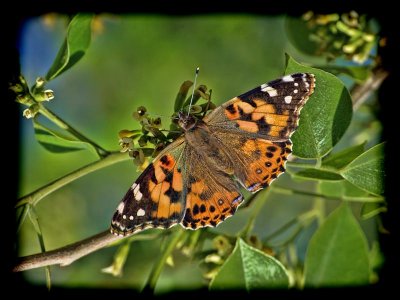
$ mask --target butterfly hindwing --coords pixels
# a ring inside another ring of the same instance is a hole
[[[189,147],[186,155],[188,160],[187,168],[188,176],[186,180],[185,192],[186,198],[186,210],[181,225],[185,228],[195,229],[208,226],[214,227],[218,224],[234,214],[237,208],[243,200],[243,197],[236,182],[227,174],[210,165],[204,163],[205,158]]]
[[[236,163],[234,166],[234,173],[237,180],[249,191],[255,192],[270,185],[272,181],[285,171],[285,164],[291,152],[292,143],[288,140],[283,142],[274,142],[258,138],[252,138],[238,137],[237,134],[226,132],[216,132],[212,133],[227,144],[227,151]]]

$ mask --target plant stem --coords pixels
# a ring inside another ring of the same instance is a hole
[[[303,168],[316,168],[316,164],[317,164],[314,160],[314,163],[304,163],[295,161],[292,161],[288,162],[286,166],[288,167]]]
[[[18,207],[28,203],[32,205],[36,205],[40,200],[49,194],[60,188],[65,185],[79,178],[92,172],[114,164],[122,161],[130,159],[126,153],[122,153],[115,151],[117,152],[112,152],[107,156],[94,162],[87,165],[78,169],[51,182],[31,193],[19,199],[16,205]]]
[[[180,228],[173,232],[171,237],[170,238],[167,243],[167,247],[166,248],[159,259],[155,264],[148,279],[143,291],[148,292],[154,292],[155,287],[159,277],[162,271],[164,266],[167,259],[175,248],[183,234],[186,231]]]
[[[286,188],[278,186],[276,184],[270,187],[275,192],[288,195],[296,195],[294,194],[323,198],[329,200],[349,201],[358,202],[372,202],[370,203],[383,202],[384,198],[380,196],[348,196],[344,195],[340,197],[329,196],[322,194],[317,193],[309,192],[293,189]]]
[[[352,88],[351,93],[353,101],[353,110],[358,109],[368,98],[373,92],[377,90],[385,79],[389,75],[388,72],[383,69],[378,68],[373,71],[371,76],[363,83],[359,85],[356,85]]]
[[[103,157],[108,156],[109,152],[85,136],[68,124],[58,116],[43,105],[40,103],[38,103],[39,107],[39,112],[45,117],[51,121],[59,127],[67,131],[79,140],[82,141],[86,142],[92,145],[96,150],[99,156],[99,157]]]

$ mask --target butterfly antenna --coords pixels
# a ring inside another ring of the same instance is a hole
[[[199,67],[197,67],[195,72],[195,76],[193,88],[192,93],[191,99],[189,104],[188,113],[188,117],[189,115],[191,110],[192,102],[194,97],[194,93],[196,85],[197,78],[199,73]]]

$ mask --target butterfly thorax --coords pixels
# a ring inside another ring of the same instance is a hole
[[[196,124],[199,119],[198,119],[192,115],[183,112],[179,112],[178,115],[178,124],[185,132],[194,128]]]
[[[231,159],[224,149],[227,147],[216,137],[212,133],[206,122],[191,115],[179,113],[178,118],[179,116],[178,124],[184,131],[185,140],[203,161],[214,166],[225,173],[232,174],[233,170],[233,164]]]

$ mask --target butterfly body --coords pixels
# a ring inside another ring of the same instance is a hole
[[[299,73],[286,76],[262,85],[223,104],[202,119],[183,113],[178,114],[178,123],[183,132],[182,136],[165,148],[139,177],[125,195],[113,216],[110,232],[123,236],[148,228],[168,228],[179,223],[186,228],[195,229],[207,226],[215,226],[234,214],[237,208],[244,200],[240,190],[240,185],[253,193],[266,187],[285,170],[285,164],[291,152],[290,136],[298,126],[299,113],[314,89],[315,79],[312,74]]]

